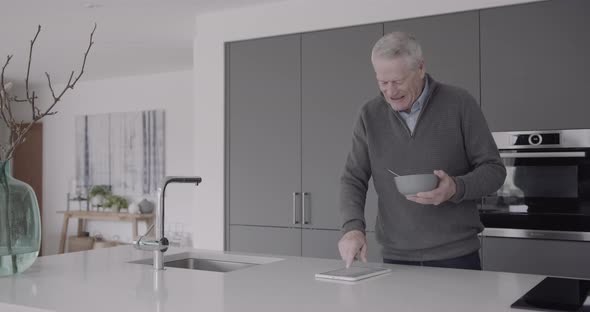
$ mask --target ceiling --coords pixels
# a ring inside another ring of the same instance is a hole
[[[41,25],[42,29],[35,44],[31,68],[31,85],[46,85],[45,71],[51,74],[52,82],[65,82],[72,70],[79,71],[94,23],[98,25],[94,37],[94,44],[90,52],[82,80],[90,80],[188,69],[192,67],[192,44],[195,18],[198,13],[252,5],[279,0],[62,0],[0,0],[0,64],[5,64],[7,54],[13,54],[12,59],[6,70],[5,77],[13,81],[18,86],[22,86],[25,78],[29,45],[37,30],[37,26]]]

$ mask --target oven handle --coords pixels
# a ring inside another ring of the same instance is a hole
[[[586,157],[586,152],[522,152],[518,153],[514,152],[505,152],[500,154],[501,158],[582,158]]]
[[[482,233],[484,237],[497,237],[512,238],[535,239],[557,240],[576,241],[590,241],[590,232],[565,231],[543,230],[518,229],[508,228],[485,228]]]

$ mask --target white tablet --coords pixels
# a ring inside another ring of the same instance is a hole
[[[350,281],[356,281],[383,274],[387,273],[391,271],[391,269],[378,267],[374,268],[368,267],[358,267],[354,266],[349,268],[343,268],[326,272],[320,273],[316,273],[315,276],[316,278],[337,280]]]

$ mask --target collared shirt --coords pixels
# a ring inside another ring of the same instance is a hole
[[[411,132],[413,134],[418,118],[418,117],[426,99],[426,95],[428,94],[429,84],[428,79],[425,78],[424,86],[422,92],[415,102],[413,103],[409,113],[402,111],[399,112],[400,116],[403,118]]]

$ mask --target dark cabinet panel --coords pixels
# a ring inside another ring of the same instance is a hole
[[[276,255],[301,256],[301,229],[295,228],[283,228],[252,226],[243,226],[231,225],[230,230],[229,249],[233,251],[250,252]]]
[[[385,24],[385,33],[396,31],[403,31],[414,35],[421,44],[427,72],[432,75],[434,79],[443,83],[454,85],[466,89],[479,101],[480,97],[479,72],[479,23],[477,11],[465,12],[390,22]]]
[[[383,34],[382,24],[372,25],[309,33],[304,34],[302,38],[302,179],[303,191],[307,193],[305,200],[306,217],[310,222],[306,227],[325,229],[340,229],[342,224],[339,211],[340,177],[344,167],[346,157],[351,147],[353,125],[362,105],[379,94],[374,72],[370,60],[371,47]],[[373,230],[377,211],[377,197],[371,182],[371,188],[367,195],[366,210],[367,230]]]
[[[589,81],[590,63],[587,58],[590,53],[590,0],[554,0],[528,4],[481,10],[481,64],[482,106],[492,131],[561,129],[572,128],[589,128],[587,86]]]
[[[573,277],[586,278],[590,278],[590,242],[583,242],[548,240],[526,239],[495,237],[484,236],[483,246],[483,269],[490,271],[497,271]]]
[[[300,47],[300,35],[292,35],[231,43],[229,49],[229,106],[228,130],[229,134],[228,150],[229,160],[229,186],[230,224],[293,226],[293,192],[300,192],[301,184],[301,158]]]

